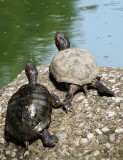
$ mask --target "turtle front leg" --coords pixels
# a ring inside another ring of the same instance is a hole
[[[51,94],[52,100],[53,108],[58,108],[63,107],[63,103],[61,101],[60,103],[60,98],[56,95],[55,94]]]
[[[99,95],[101,96],[105,96],[112,97],[114,96],[114,93],[111,91],[105,86],[97,79],[95,81],[95,86]]]
[[[42,142],[44,146],[51,147],[55,146],[55,145],[58,141],[57,137],[54,135],[50,135],[50,132],[49,134],[48,129],[44,129],[41,134],[42,136]]]
[[[71,102],[73,98],[75,93],[80,87],[77,85],[71,84],[69,87],[68,93],[67,94],[63,102],[64,106],[63,106],[66,112],[69,111],[71,111],[72,106]]]

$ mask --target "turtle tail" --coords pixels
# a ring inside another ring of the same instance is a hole
[[[111,91],[98,80],[97,79],[96,84],[97,91],[100,96],[104,96],[113,97],[114,95],[115,94]]]

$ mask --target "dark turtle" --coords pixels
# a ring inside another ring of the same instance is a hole
[[[108,96],[114,96],[114,93],[105,87],[100,81],[100,77],[98,76],[99,74],[100,68],[97,64],[93,58],[91,54],[89,54],[86,50],[77,48],[74,48],[70,49],[70,44],[69,40],[63,33],[59,32],[58,31],[55,35],[55,43],[57,47],[59,52],[55,54],[55,55],[52,60],[50,65],[49,70],[51,74],[56,80],[58,82],[65,82],[69,87],[69,88],[68,92],[64,101],[64,106],[67,112],[71,107],[71,102],[73,97],[75,93],[78,89],[83,88],[86,95],[87,90],[87,86],[92,86],[97,89],[98,93],[103,96],[103,95]]]
[[[21,144],[22,146],[27,148],[29,142],[35,140],[33,139],[41,138],[44,145],[45,146],[53,146],[55,145],[57,141],[57,137],[55,135],[51,135],[48,131],[49,123],[50,125],[51,119],[52,107],[54,106],[58,107],[59,105],[59,100],[57,96],[51,95],[47,88],[42,85],[38,84],[37,83],[37,77],[38,73],[36,67],[33,65],[34,64],[30,62],[26,64],[25,70],[27,78],[28,78],[29,84],[26,84],[19,88],[17,92],[13,94],[8,103],[5,125],[4,137],[7,142],[15,142]]]

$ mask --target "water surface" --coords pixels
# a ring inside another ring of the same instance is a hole
[[[35,64],[39,64],[50,63],[51,59],[57,50],[54,44],[53,36],[56,31],[63,31],[70,39],[72,47],[77,47],[84,48],[91,52],[94,57],[100,66],[123,67],[122,57],[123,47],[122,43],[123,41],[123,1],[117,0],[102,0],[104,1],[96,0],[91,1],[89,0],[61,0],[63,1],[57,0],[51,1],[41,0],[43,1],[37,0],[38,1],[30,0],[23,0],[19,1],[13,0],[0,0],[0,21],[1,19],[0,28],[0,76],[0,88],[6,84],[12,81],[24,68],[25,64],[28,60],[32,60]]]

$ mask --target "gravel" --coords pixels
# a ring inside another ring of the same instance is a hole
[[[100,97],[97,93],[97,91],[92,89],[88,90],[87,97],[82,92],[78,92],[74,97],[72,103],[72,111],[67,114],[61,109],[53,109],[52,117],[52,121],[49,130],[51,134],[55,134],[58,138],[58,142],[55,147],[50,148],[44,147],[40,139],[35,141],[34,143],[30,144],[28,151],[26,151],[22,148],[12,143],[7,147],[5,142],[3,138],[3,134],[4,128],[7,105],[8,101],[14,92],[21,86],[26,83],[27,83],[27,79],[25,75],[24,71],[20,74],[17,77],[13,82],[4,87],[0,91],[0,159],[4,160],[17,160],[21,159],[24,160],[25,157],[30,160],[69,160],[67,159],[76,160],[123,160],[123,68],[112,68],[102,67],[100,72],[101,80],[105,85],[115,93],[115,97]],[[60,97],[61,101],[64,99],[66,92],[63,85],[54,86],[54,85],[49,78],[49,74],[48,65],[41,65],[37,67],[39,74],[38,82],[42,84],[48,88],[51,93],[54,93]]]

